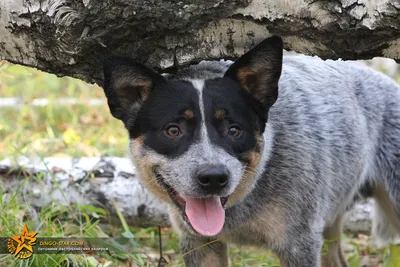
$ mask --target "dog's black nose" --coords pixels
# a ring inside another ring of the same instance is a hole
[[[228,175],[229,177],[228,170],[222,165],[204,165],[199,168],[197,175],[197,181],[201,188],[207,193],[219,193],[228,183]]]

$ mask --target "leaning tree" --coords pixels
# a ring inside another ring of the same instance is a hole
[[[61,76],[71,76],[90,82],[102,83],[101,64],[103,58],[111,54],[127,55],[158,69],[177,68],[186,64],[204,59],[235,58],[272,33],[283,37],[286,49],[306,54],[335,59],[367,59],[377,56],[382,56],[400,60],[400,0],[319,0],[286,0],[274,1],[270,0],[166,1],[144,0],[30,0],[16,1],[0,0],[0,59],[37,68],[41,70]]]

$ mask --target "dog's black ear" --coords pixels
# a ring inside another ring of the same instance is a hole
[[[109,57],[104,63],[104,91],[107,98],[109,107],[112,115],[116,118],[122,120],[126,125],[129,119],[140,107],[147,98],[156,84],[162,82],[164,78],[159,74],[132,59],[124,57]]]
[[[265,109],[267,109],[274,104],[278,96],[278,82],[281,74],[283,51],[283,42],[281,38],[277,36],[273,36],[264,40],[242,56],[233,64],[230,67],[225,74],[225,77],[228,77],[239,82],[244,90]]]

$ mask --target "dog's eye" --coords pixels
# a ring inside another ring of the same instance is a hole
[[[240,136],[241,132],[241,129],[237,126],[233,126],[231,127],[230,127],[228,131],[229,135],[231,135],[231,136],[236,138]]]
[[[181,132],[179,128],[178,127],[173,125],[174,126],[169,126],[165,131],[168,136],[175,137],[180,136]]]

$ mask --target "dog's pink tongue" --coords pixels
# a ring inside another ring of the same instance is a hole
[[[219,197],[199,198],[183,197],[186,202],[186,207],[185,211],[192,226],[199,234],[206,236],[214,236],[218,234],[222,229],[224,224],[225,218],[225,211],[223,208]]]

